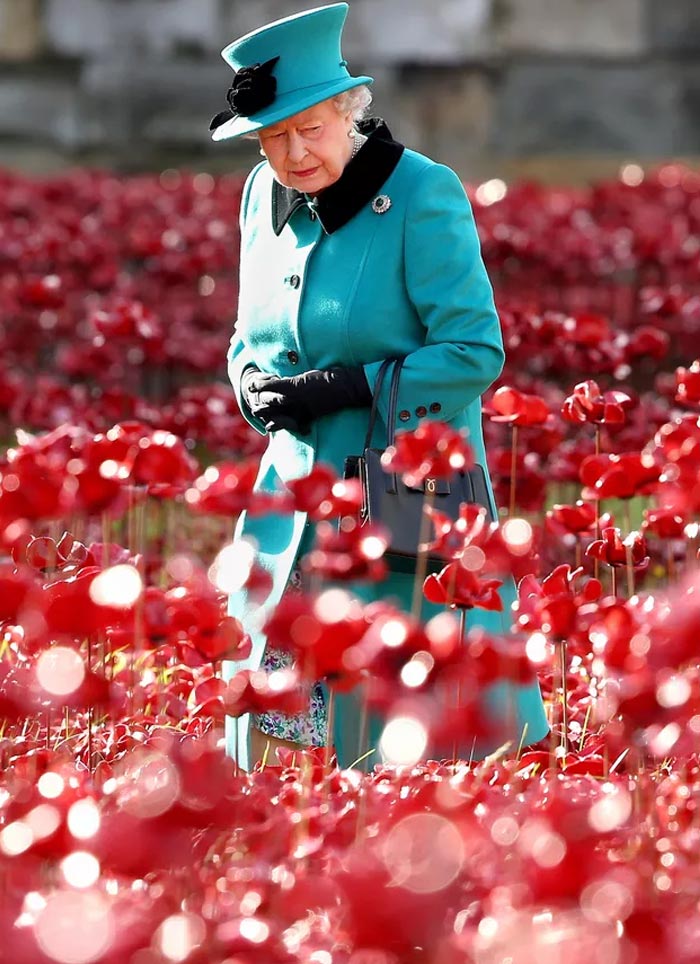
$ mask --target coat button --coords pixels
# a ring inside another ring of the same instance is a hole
[[[430,412],[434,414],[438,413],[440,412],[442,407],[440,403],[435,402],[430,405]]]
[[[417,417],[421,418],[426,416],[428,412],[427,408],[424,406],[420,406],[416,409],[415,413]]]
[[[298,289],[300,285],[301,281],[300,276],[295,274],[285,279],[285,282],[290,285],[294,289]]]
[[[404,422],[409,420],[411,416],[410,412],[407,410],[402,410],[399,414],[399,419]]]
[[[290,350],[287,354],[288,359],[291,364],[294,365],[298,364],[299,360],[299,356],[296,351]]]

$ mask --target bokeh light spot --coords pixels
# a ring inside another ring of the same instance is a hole
[[[318,619],[325,623],[330,624],[340,622],[348,616],[352,606],[352,598],[346,591],[339,589],[332,589],[324,592],[319,596],[314,605],[314,613]]]
[[[494,842],[502,846],[511,846],[517,839],[519,832],[519,826],[517,822],[513,817],[505,816],[495,819],[490,830],[491,836]]]
[[[634,187],[640,186],[644,179],[644,172],[642,167],[635,163],[628,163],[623,166],[620,171],[620,178],[624,184]]]
[[[38,778],[37,785],[37,789],[42,796],[47,799],[55,799],[62,794],[65,784],[63,778],[57,773],[51,771],[47,771]]]
[[[480,572],[483,568],[487,560],[484,550],[474,544],[465,548],[460,560],[461,566],[465,569],[472,572]]]
[[[375,535],[376,536],[369,536],[361,540],[361,550],[366,559],[377,560],[383,556],[387,546],[387,541]]]
[[[514,518],[506,521],[502,527],[502,535],[505,542],[512,553],[516,555],[525,555],[531,550],[533,541],[533,532],[532,527],[527,520],[519,518]]]
[[[615,880],[597,879],[592,882],[583,889],[580,900],[581,907],[585,916],[592,920],[603,922],[610,922],[626,919],[634,908],[634,901],[633,896],[628,888]]]
[[[392,883],[417,893],[433,893],[442,890],[455,880],[463,865],[465,854],[462,838],[452,821],[441,815],[430,813],[417,813],[404,818],[390,831],[383,845],[382,851],[384,862],[392,878]]]
[[[603,786],[603,795],[589,808],[588,820],[592,828],[600,833],[610,832],[622,826],[630,816],[632,808],[632,802],[631,797],[627,790],[621,786],[610,783]]]
[[[240,934],[246,940],[254,944],[262,944],[268,939],[270,932],[269,926],[263,921],[258,918],[253,917],[243,918],[240,922]]]
[[[489,206],[504,199],[507,193],[507,185],[501,179],[491,179],[481,184],[476,190],[475,195],[477,203],[483,206]]]
[[[435,661],[431,654],[426,652],[418,652],[402,667],[400,675],[402,683],[409,688],[417,688],[423,685],[427,679],[434,665]]]
[[[64,696],[75,691],[82,683],[85,677],[85,666],[82,658],[78,652],[70,647],[60,646],[54,646],[41,653],[37,661],[36,668],[37,681],[46,692],[58,696]]]
[[[216,588],[227,594],[237,592],[242,588],[250,576],[256,554],[254,545],[246,540],[242,540],[234,544],[229,544],[220,551],[209,570],[209,579]]]
[[[0,849],[6,856],[16,856],[23,853],[31,847],[34,841],[34,836],[31,829],[27,823],[21,819],[8,825],[0,831]]]
[[[691,693],[691,687],[690,683],[686,677],[673,675],[664,681],[657,686],[656,696],[658,704],[665,708],[670,708],[684,705],[690,697]]]
[[[34,840],[39,840],[47,838],[56,832],[61,824],[61,818],[59,810],[54,806],[50,804],[41,804],[34,808],[26,815],[25,820],[32,833]]]
[[[127,609],[133,607],[143,592],[143,581],[139,572],[133,565],[121,564],[109,568],[98,574],[91,584],[89,592],[90,597],[96,605],[107,606]]]
[[[66,882],[74,888],[81,889],[92,887],[100,877],[100,863],[92,853],[76,851],[64,858],[61,864],[61,871]]]
[[[89,964],[100,959],[112,944],[115,934],[114,920],[106,899],[94,892],[57,891],[49,896],[34,926],[35,937],[42,951],[49,957],[60,964]]]
[[[206,927],[203,921],[199,916],[192,914],[175,914],[163,921],[156,934],[156,945],[161,952],[168,960],[176,962],[185,961],[190,955],[202,942],[206,935]]]
[[[176,767],[167,756],[154,750],[144,750],[133,753],[124,761],[121,784],[119,788],[119,803],[124,810],[142,819],[158,816],[168,811],[177,800],[180,792],[180,778]]]
[[[530,635],[526,643],[526,655],[533,663],[542,664],[546,662],[548,654],[548,641],[545,635],[538,632],[536,632]]]
[[[99,807],[90,797],[73,803],[68,811],[67,818],[68,829],[75,839],[86,840],[94,836],[99,829],[101,821]]]
[[[542,868],[551,868],[557,866],[564,858],[566,854],[566,844],[563,838],[558,834],[554,832],[545,832],[540,835],[535,842],[532,848],[531,855],[535,862]]]
[[[396,716],[387,723],[381,736],[380,745],[381,752],[389,764],[397,766],[412,766],[421,759],[427,747],[428,735],[426,728],[420,720],[410,716]]]
[[[386,622],[382,627],[380,633],[382,644],[390,648],[397,648],[403,645],[408,636],[408,629],[403,621],[391,619]]]

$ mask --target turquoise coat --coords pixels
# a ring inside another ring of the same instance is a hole
[[[461,182],[452,170],[396,143],[381,123],[338,181],[315,201],[278,185],[265,161],[248,176],[241,202],[240,296],[236,329],[229,352],[229,375],[243,413],[259,433],[266,429],[248,410],[240,395],[240,376],[248,365],[283,377],[335,365],[362,366],[372,387],[383,358],[406,355],[400,382],[397,429],[414,429],[426,417],[438,418],[467,432],[477,460],[486,466],[481,420],[481,395],[501,372],[504,359],[501,332],[471,210]],[[246,661],[224,663],[225,679],[244,668],[258,669],[266,646],[261,626],[280,598],[297,557],[309,547],[313,533],[305,515],[252,517],[241,515],[234,537],[256,540],[259,562],[271,574],[274,586],[264,606],[252,601],[244,590],[230,597],[229,612],[241,619],[253,638],[252,654]],[[272,433],[260,466],[256,489],[277,491],[289,480],[308,474],[317,460],[332,466],[342,475],[345,456],[361,452],[367,427],[368,409],[348,409],[317,419],[307,437],[280,430]],[[523,687],[500,683],[485,690],[484,701],[512,720],[512,739],[519,741],[526,723],[526,745],[547,735],[548,728],[538,684]],[[358,743],[358,699],[350,693],[336,703],[334,738],[341,765],[347,766],[363,752]],[[365,600],[393,597],[408,611],[414,577],[394,572],[387,580],[370,586],[352,585],[351,589]],[[226,718],[226,752],[248,768],[248,718]],[[497,632],[507,631],[514,586],[508,583],[502,591],[506,613],[469,612],[469,623]],[[379,404],[382,423],[376,429],[373,444],[386,445],[387,385]],[[369,747],[377,747],[382,721],[371,720]],[[469,756],[473,742],[466,733],[460,751]],[[495,748],[477,745],[474,755],[478,759]],[[425,602],[423,615],[427,618],[440,610]],[[390,200],[372,204],[378,195]]]

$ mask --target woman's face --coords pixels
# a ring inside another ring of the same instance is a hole
[[[309,194],[317,194],[338,180],[352,153],[353,142],[347,133],[352,130],[352,112],[340,113],[331,100],[326,100],[275,125],[261,129],[258,134],[262,152],[270,165],[278,182],[285,186]]]

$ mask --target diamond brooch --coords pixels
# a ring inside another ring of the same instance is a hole
[[[392,205],[392,201],[388,195],[379,195],[371,202],[372,210],[377,214],[384,214],[389,210]]]

